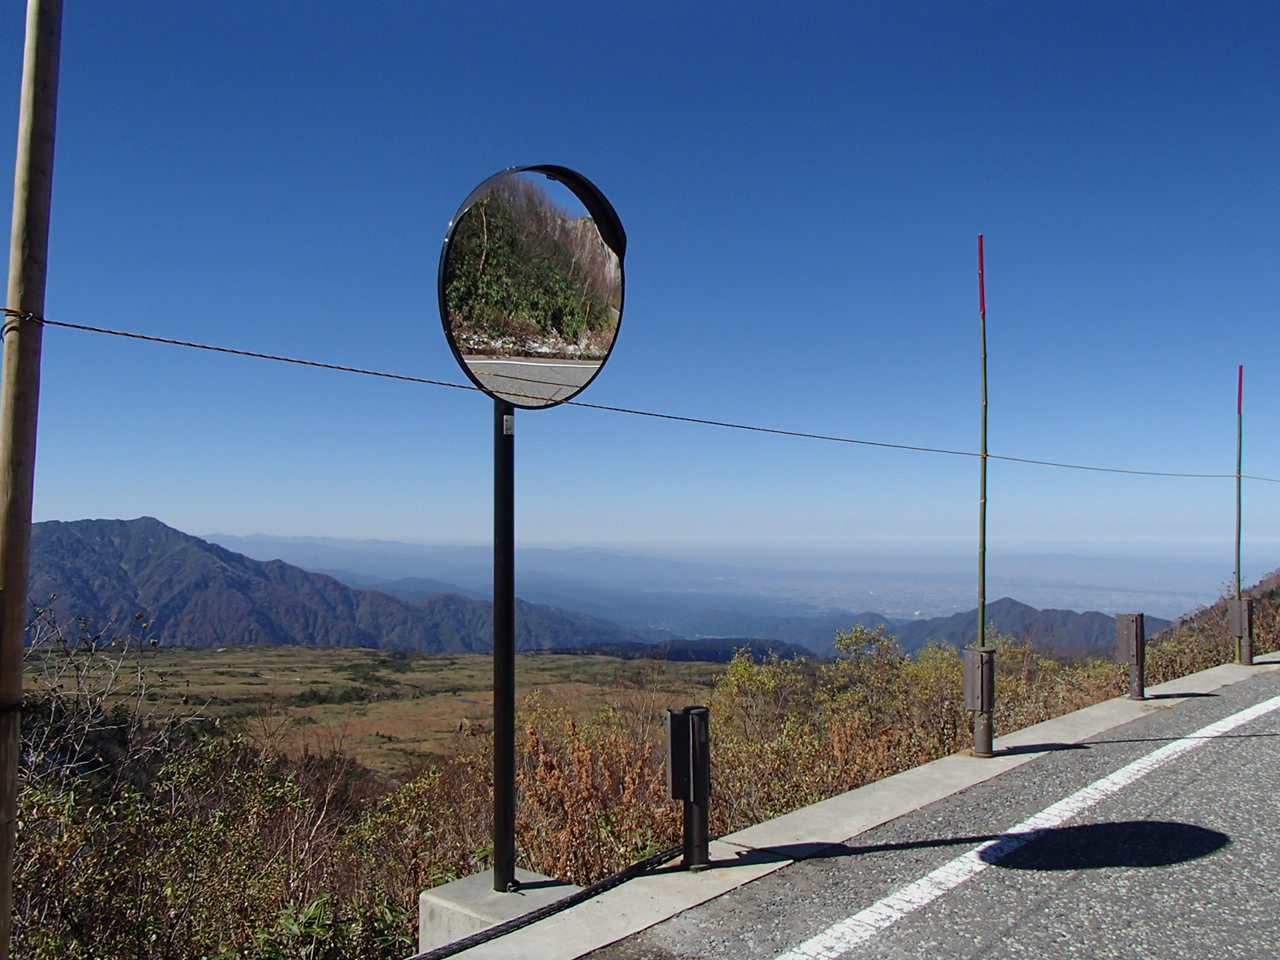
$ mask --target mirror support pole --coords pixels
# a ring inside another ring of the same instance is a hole
[[[516,766],[515,745],[516,698],[515,671],[514,441],[515,409],[509,402],[494,398],[494,586],[493,590],[494,664],[494,891],[511,892],[518,888],[515,873]]]

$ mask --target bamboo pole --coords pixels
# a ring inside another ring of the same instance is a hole
[[[982,367],[981,434],[978,566],[978,623],[976,656],[968,658],[968,669],[977,671],[978,675],[972,678],[975,688],[979,691],[978,706],[974,713],[973,756],[993,757],[994,720],[994,685],[995,651],[986,646],[986,540],[987,516],[988,426],[988,391],[984,251],[984,237],[980,234],[978,238],[978,272],[980,304]]]
[[[4,328],[3,382],[0,393],[0,605],[0,780],[0,960],[9,960],[13,909],[13,868],[16,834],[18,753],[20,748],[23,650],[28,604],[29,557],[42,335],[41,318],[44,312],[62,13],[62,0],[28,0],[15,181],[7,303]]]
[[[978,647],[985,647],[986,624],[985,619],[987,499],[988,433],[988,364],[985,299],[984,256],[984,237],[980,234],[978,238],[978,272],[980,303],[981,347],[981,434],[978,577]]]
[[[1238,369],[1237,412],[1236,502],[1235,527],[1235,557],[1234,572],[1236,608],[1241,619],[1244,635],[1236,637],[1236,659],[1238,663],[1252,664],[1252,637],[1251,616],[1243,609],[1242,586],[1242,468],[1243,412],[1243,363]]]
[[[1242,547],[1241,539],[1242,529],[1242,467],[1243,407],[1243,375],[1244,367],[1241,363],[1238,370],[1237,419],[1236,495],[1235,546],[1235,600],[1242,600],[1242,576],[1241,569]]]

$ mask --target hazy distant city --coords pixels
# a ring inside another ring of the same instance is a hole
[[[523,548],[518,553],[517,593],[526,600],[581,610],[635,627],[687,629],[689,616],[714,610],[756,615],[800,617],[869,610],[900,620],[940,616],[974,608],[977,602],[976,559],[964,556],[820,557],[821,567],[807,568],[793,553],[772,564],[758,554],[748,564],[672,558],[611,550]],[[1109,613],[1137,611],[1172,619],[1213,601],[1223,593],[1231,573],[1228,563],[1118,559],[1052,554],[989,557],[987,599],[1009,596],[1035,607]],[[485,546],[431,546],[388,541],[208,534],[204,538],[259,560],[280,559],[312,571],[326,572],[354,586],[372,586],[398,580],[423,579],[437,586],[483,597],[491,587],[491,554]]]

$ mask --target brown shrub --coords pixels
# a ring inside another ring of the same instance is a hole
[[[270,738],[229,737],[209,727],[143,715],[137,691],[122,714],[108,693],[127,675],[143,690],[143,678],[120,659],[130,646],[102,645],[96,637],[88,647],[58,648],[47,660],[57,680],[36,687],[27,703],[15,879],[15,954],[40,959],[78,955],[145,960],[173,957],[399,957],[410,948],[419,891],[486,867],[491,857],[492,751],[487,736],[459,737],[449,755],[395,785],[332,750],[291,759],[278,753]],[[910,659],[884,632],[857,627],[837,637],[842,656],[826,663],[737,655],[711,689],[713,778],[712,831],[727,833],[962,749],[970,743],[970,714],[961,707],[961,654],[949,646],[932,646]],[[522,866],[580,884],[591,883],[680,840],[680,807],[666,798],[661,696],[643,684],[620,692],[617,705],[585,721],[534,697],[526,708],[519,757],[518,837]],[[1061,663],[999,637],[997,731],[1014,730],[1125,692],[1125,667],[1100,661]],[[1219,606],[1150,644],[1147,681],[1152,684],[1233,659],[1236,652]],[[1274,594],[1264,594],[1255,609],[1256,653],[1280,648],[1280,612]]]

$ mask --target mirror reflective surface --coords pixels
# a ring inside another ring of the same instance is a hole
[[[450,227],[440,265],[439,292],[442,319],[449,344],[471,381],[491,395],[521,408],[539,408],[558,404],[580,393],[598,373],[613,348],[620,325],[623,303],[623,231],[611,206],[589,181],[567,169],[532,167],[503,172],[484,182],[465,202]]]

